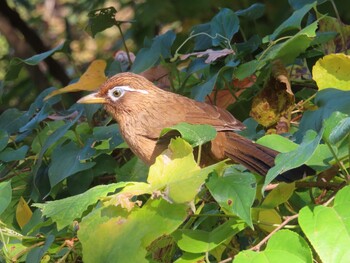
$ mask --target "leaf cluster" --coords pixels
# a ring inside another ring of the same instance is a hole
[[[257,33],[246,38],[242,22],[253,22],[263,16],[266,7],[262,4],[253,4],[247,9],[236,11],[223,7],[208,23],[195,25],[185,40],[180,41],[175,31],[169,31],[146,42],[133,58],[125,43],[126,57],[107,62],[96,60],[80,79],[62,89],[48,88],[41,93],[25,112],[12,107],[0,114],[0,262],[240,262],[312,262],[339,262],[350,257],[348,248],[350,227],[348,220],[350,141],[349,77],[344,73],[349,70],[350,58],[344,54],[336,55],[328,50],[342,49],[344,53],[349,49],[340,39],[350,39],[345,24],[340,35],[335,32],[337,20],[316,12],[323,1],[289,1],[295,11],[270,34],[261,38]],[[180,136],[171,140],[167,150],[157,158],[155,164],[149,168],[131,154],[118,129],[118,125],[99,106],[74,104],[64,108],[61,93],[93,90],[110,75],[127,70],[153,77],[160,83],[160,76],[153,72],[166,72],[165,85],[174,92],[226,107],[244,122],[247,127],[241,134],[280,152],[273,167],[264,178],[248,171],[242,166],[222,161],[207,167],[199,167],[200,154],[195,158],[194,149],[198,152],[217,135],[214,128],[206,125],[191,125],[184,123],[165,128],[159,136],[175,130]],[[115,25],[122,32],[121,21],[115,21],[116,8],[104,8],[89,12],[88,31],[94,36]],[[69,53],[67,41],[51,50],[27,59],[15,58],[9,66],[5,81],[15,80],[24,65],[36,65],[56,52]],[[317,174],[292,183],[274,183],[278,174],[306,164],[315,170]],[[270,116],[272,111],[276,120],[268,125],[248,117],[251,105],[263,105],[262,109],[255,106],[255,115]],[[283,99],[283,103],[272,103],[271,98]],[[342,70],[333,71],[334,65],[338,65]],[[235,41],[238,34],[243,40]],[[271,90],[281,93],[271,95]],[[287,130],[281,129],[286,124]]]

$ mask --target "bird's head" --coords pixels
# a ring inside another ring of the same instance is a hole
[[[125,73],[120,73],[110,78],[104,83],[101,86],[97,92],[88,95],[84,97],[77,101],[77,103],[88,104],[104,104],[106,110],[110,112],[116,119],[118,114],[123,111],[129,111],[132,109],[137,109],[140,104],[145,104],[158,92],[162,91],[154,85],[154,84],[143,77],[133,73],[127,72]]]

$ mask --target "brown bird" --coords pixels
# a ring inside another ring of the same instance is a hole
[[[167,148],[170,140],[169,136],[159,138],[160,133],[164,128],[173,126],[182,122],[193,124],[205,124],[212,125],[217,131],[217,137],[208,145],[203,147],[201,165],[207,165],[217,161],[229,158],[235,162],[243,165],[250,170],[264,176],[274,164],[274,160],[278,152],[255,143],[248,139],[235,133],[245,128],[243,124],[232,116],[228,111],[206,103],[193,100],[183,96],[160,89],[143,77],[133,73],[120,73],[110,78],[100,87],[99,91],[81,98],[77,103],[102,103],[106,109],[118,123],[123,138],[135,155],[149,165],[155,163],[155,158]],[[290,181],[301,178],[305,172],[310,172],[310,168],[303,166],[302,167],[291,170],[279,176],[279,180]]]

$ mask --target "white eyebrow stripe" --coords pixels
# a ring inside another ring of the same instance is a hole
[[[118,88],[122,90],[134,92],[138,92],[144,94],[148,94],[149,92],[145,90],[135,89],[129,86],[116,86],[111,90],[115,90],[113,89]]]

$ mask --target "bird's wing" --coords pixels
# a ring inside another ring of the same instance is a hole
[[[193,105],[190,110],[186,113],[186,118],[187,122],[194,124],[206,124],[211,125],[216,128],[217,131],[242,131],[246,127],[238,120],[231,115],[227,110],[205,103],[195,101],[191,101]]]
[[[218,131],[239,131],[244,129],[245,127],[242,123],[233,117],[228,111],[206,103],[196,101],[180,96],[175,99],[169,100],[164,104],[160,101],[158,105],[166,105],[166,108],[159,109],[158,112],[165,112],[164,116],[159,115],[159,119],[155,116],[153,116],[153,120],[149,120],[150,126],[145,130],[146,134],[144,136],[155,139],[159,138],[160,133],[163,128],[170,127],[182,122],[186,122],[192,124],[204,124],[211,125]]]

